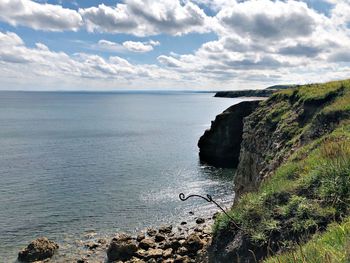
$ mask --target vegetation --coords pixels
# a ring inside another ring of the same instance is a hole
[[[265,261],[265,263],[334,263],[346,263],[350,262],[350,221],[346,220],[343,224],[332,224],[323,235],[315,235],[315,237],[303,246],[299,246],[296,250],[285,253],[285,254],[273,257]]]
[[[277,257],[270,258],[265,262],[349,262],[350,243],[349,239],[350,227],[350,80],[302,86],[277,92],[264,104],[271,105],[269,112],[265,112],[263,122],[277,126],[281,134],[287,138],[285,142],[285,149],[289,149],[293,146],[299,148],[292,155],[275,170],[272,176],[263,182],[257,191],[244,194],[232,208],[229,213],[244,234],[249,239],[252,250],[267,251],[262,257],[284,252],[291,251]],[[232,224],[227,216],[221,214],[216,221],[214,228],[214,234],[220,231],[232,230]],[[273,159],[275,156],[266,156],[266,159]]]

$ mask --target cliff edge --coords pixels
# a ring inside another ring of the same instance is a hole
[[[240,146],[242,141],[243,125],[243,119],[254,111],[258,107],[260,100],[256,100],[254,101],[245,101],[234,105],[230,107],[216,117],[215,121],[212,122],[210,129],[206,130],[199,140],[198,145],[200,150],[199,154],[201,161],[217,167],[236,168],[238,164],[240,151]]]

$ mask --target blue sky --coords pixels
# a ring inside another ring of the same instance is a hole
[[[350,60],[350,0],[287,0],[283,1],[261,0],[236,1],[232,0],[138,0],[109,1],[83,0],[78,1],[58,0],[0,0],[0,89],[13,90],[98,90],[151,89],[226,90],[254,88],[262,88],[272,84],[295,83],[306,83],[346,78],[350,76],[349,64]]]

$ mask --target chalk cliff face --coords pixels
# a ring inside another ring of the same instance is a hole
[[[206,163],[218,167],[223,167],[236,168],[238,164],[240,151],[240,146],[242,141],[243,125],[243,119],[254,111],[258,107],[260,100],[254,101],[245,101],[232,106],[216,117],[215,121],[213,121],[210,129],[206,130],[204,134],[200,139],[198,143],[200,159]]]

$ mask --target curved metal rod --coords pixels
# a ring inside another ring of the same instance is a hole
[[[237,228],[241,230],[244,230],[238,226],[235,222],[233,218],[215,201],[212,199],[211,195],[207,194],[206,197],[199,195],[195,194],[191,195],[189,195],[186,197],[184,193],[180,193],[179,195],[179,199],[182,201],[186,201],[188,199],[192,197],[197,197],[201,198],[210,203],[212,202],[213,203],[227,216],[234,225]]]

